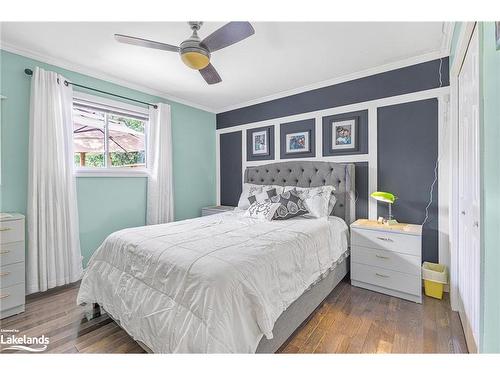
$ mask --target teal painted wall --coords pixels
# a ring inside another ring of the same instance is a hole
[[[176,220],[199,216],[201,207],[214,204],[216,200],[215,165],[215,114],[164,99],[27,58],[1,50],[0,55],[0,93],[8,98],[1,101],[1,164],[2,183],[0,187],[0,210],[25,213],[27,187],[30,78],[24,74],[23,69],[37,66],[61,73],[70,80],[110,92],[148,102],[165,102],[171,104],[172,123],[175,216]],[[77,184],[81,245],[85,265],[95,249],[107,235],[118,229],[145,224],[147,179],[143,177],[118,178],[96,177],[79,177]]]
[[[482,132],[481,136],[482,152],[481,156],[482,190],[482,279],[482,330],[480,347],[481,351],[487,353],[500,353],[500,209],[500,168],[498,151],[500,147],[500,50],[496,50],[495,37],[495,26],[493,22],[484,22],[480,24],[480,61],[482,92]]]

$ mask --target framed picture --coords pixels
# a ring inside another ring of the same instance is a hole
[[[269,143],[268,131],[267,130],[263,130],[261,131],[253,132],[252,135],[252,155],[268,155],[269,153],[269,147],[268,143]]]
[[[356,138],[357,122],[357,118],[352,119],[343,120],[337,121],[332,121],[332,127],[331,131],[332,137],[332,141],[331,146],[332,150],[357,149]]]
[[[499,50],[500,50],[500,21],[496,21],[495,24],[495,31],[496,49]]]
[[[309,135],[309,131],[304,131],[300,132],[286,134],[285,141],[286,139],[286,154],[292,154],[306,152],[310,152]]]

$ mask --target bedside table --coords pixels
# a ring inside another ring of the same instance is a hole
[[[388,226],[371,220],[361,219],[351,224],[351,285],[356,286],[420,303],[422,302],[421,266],[422,262],[421,258],[422,226],[418,225],[400,223]]]
[[[202,214],[202,216],[206,216],[220,213],[234,210],[235,207],[231,206],[211,206],[207,207],[203,207],[201,212]]]

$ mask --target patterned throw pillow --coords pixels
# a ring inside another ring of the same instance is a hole
[[[334,186],[328,185],[323,186],[306,188],[290,186],[285,187],[284,191],[296,190],[297,194],[304,202],[306,208],[309,212],[309,216],[317,218],[330,216],[331,209],[329,212],[329,205],[332,193],[335,189]],[[333,205],[331,208],[333,209]]]
[[[248,199],[250,203],[250,205],[256,202],[263,202],[270,199],[272,197],[277,195],[276,191],[276,187],[266,191],[264,189],[261,193],[249,196]]]
[[[252,218],[264,220],[268,220],[268,221],[272,220],[277,210],[281,205],[280,203],[274,203],[268,200],[262,202],[255,202],[245,211],[244,216]]]
[[[303,215],[308,213],[303,201],[297,194],[296,190],[290,190],[288,191],[270,198],[272,203],[279,203],[279,206],[274,214],[273,220],[284,220]]]
[[[238,209],[245,210],[250,206],[250,201],[249,203],[248,197],[259,194],[266,190],[276,189],[276,194],[283,192],[283,187],[275,185],[260,185],[249,183],[244,183],[243,186],[242,192],[239,199],[238,205]]]

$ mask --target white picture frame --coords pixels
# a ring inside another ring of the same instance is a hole
[[[285,140],[286,142],[286,147],[285,152],[288,154],[293,154],[297,153],[310,152],[309,131],[300,131],[302,132],[290,133],[286,134]]]
[[[268,132],[267,130],[263,130],[261,131],[253,132],[252,135],[252,155],[268,155],[269,153],[269,144],[268,146],[269,140]]]
[[[332,142],[331,144],[332,150],[356,149],[356,132],[357,124],[356,119],[350,119],[346,120],[333,121],[331,125]]]

